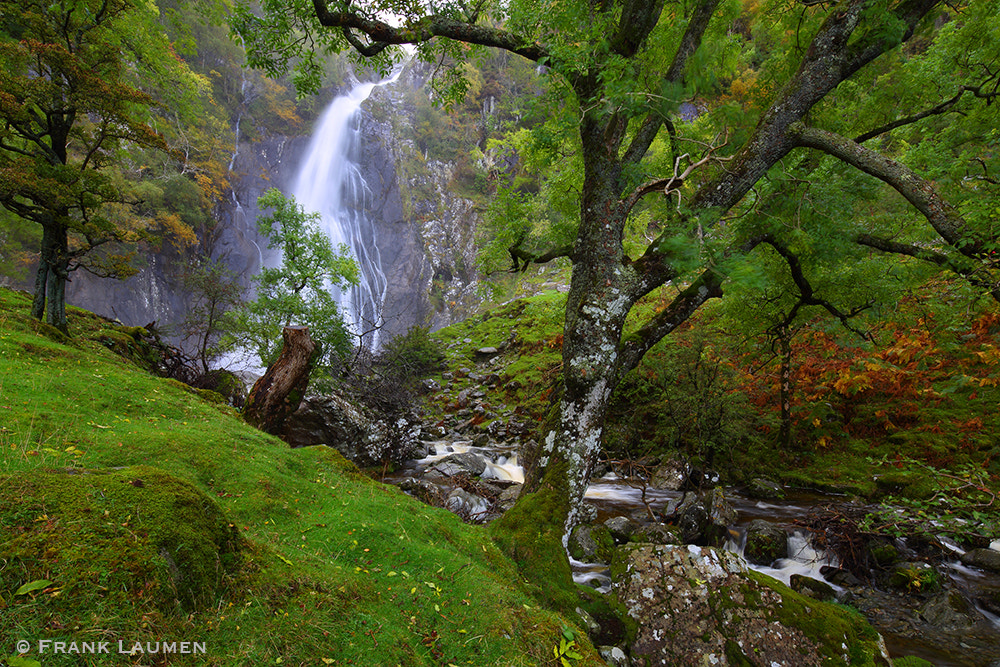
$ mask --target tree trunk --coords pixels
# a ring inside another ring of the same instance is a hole
[[[47,318],[48,323],[64,333],[68,330],[65,305],[65,286],[68,279],[69,268],[68,237],[66,229],[57,223],[43,224],[43,236],[38,269],[35,282],[35,290],[32,308],[32,317],[40,321]]]
[[[778,333],[778,340],[780,352],[780,426],[779,439],[781,447],[787,451],[791,449],[793,438],[792,427],[791,408],[790,404],[793,390],[792,383],[792,371],[791,367],[792,357],[791,337],[792,333],[788,327],[782,327]]]
[[[299,407],[309,381],[309,375],[317,357],[318,347],[311,338],[307,327],[293,326],[283,328],[284,343],[278,358],[254,385],[248,397],[244,412],[245,421],[266,432],[277,435],[283,431],[285,420]]]

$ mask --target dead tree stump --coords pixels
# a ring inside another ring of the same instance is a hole
[[[286,419],[299,407],[308,384],[310,374],[318,353],[318,345],[311,339],[307,326],[290,326],[283,329],[283,346],[278,358],[255,383],[248,397],[243,413],[246,422],[268,433],[279,435],[283,430]]]

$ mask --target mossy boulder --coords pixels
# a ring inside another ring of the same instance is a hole
[[[669,665],[673,667],[715,665],[785,664],[790,665],[890,665],[878,633],[860,615],[830,604],[806,598],[767,576],[747,570],[745,562],[733,553],[706,547],[686,546],[632,545],[621,547],[612,568],[613,589],[638,629],[630,648],[634,666]]]
[[[140,605],[168,613],[177,608],[195,610],[212,604],[240,564],[243,541],[215,501],[189,483],[152,467],[139,466],[112,470],[66,470],[0,475],[0,532],[4,533],[6,566],[0,570],[0,590],[13,591],[33,580],[51,580],[54,594],[47,596],[45,603],[56,616],[62,608],[102,608],[110,604]],[[23,597],[14,599],[9,612],[29,601]]]
[[[575,526],[569,537],[568,546],[570,555],[577,560],[585,562],[598,562],[609,563],[614,554],[615,541],[608,527],[601,525],[584,525]]]
[[[747,529],[746,542],[744,550],[744,555],[748,561],[755,564],[767,566],[779,559],[788,557],[788,538],[784,529],[768,521],[756,519],[750,523]]]

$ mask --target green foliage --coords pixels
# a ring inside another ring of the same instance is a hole
[[[886,495],[880,500],[880,505],[867,514],[858,526],[867,534],[903,537],[925,532],[933,519],[935,534],[947,534],[959,543],[968,544],[975,539],[992,539],[1000,528],[1000,519],[994,509],[998,496],[988,471],[979,465],[966,464],[947,471],[938,469],[906,456],[897,455],[891,459],[868,460],[873,469],[883,471],[877,476]],[[920,488],[914,490],[915,480],[919,480]]]
[[[747,451],[751,442],[756,439],[761,420],[743,394],[738,390],[736,369],[724,360],[725,349],[717,335],[698,327],[687,336],[680,336],[650,353],[639,368],[623,381],[613,400],[613,416],[609,424],[607,447],[612,453],[629,458],[663,455],[678,452],[696,464],[728,468],[736,451]]]
[[[287,198],[273,188],[257,200],[261,210],[273,209],[271,214],[257,220],[260,233],[268,239],[270,248],[281,249],[282,263],[280,267],[263,269],[253,280],[257,298],[229,312],[224,326],[229,336],[225,344],[253,350],[264,366],[273,362],[280,351],[282,327],[293,325],[309,327],[312,339],[320,345],[324,361],[322,367],[334,365],[340,357],[351,349],[351,341],[340,313],[330,291],[331,287],[344,287],[357,282],[357,267],[345,245],[335,249],[329,239],[317,225],[318,214],[308,214],[291,198]]]
[[[187,266],[183,276],[184,293],[188,296],[189,304],[185,317],[180,326],[180,332],[184,341],[191,341],[197,361],[201,363],[204,373],[208,372],[210,363],[228,350],[223,339],[225,335],[225,319],[229,311],[243,303],[243,290],[232,271],[222,262],[215,260],[194,261]]]
[[[444,358],[444,353],[442,347],[438,341],[430,336],[429,330],[425,327],[414,326],[409,329],[407,333],[392,339],[380,349],[380,355],[386,364],[402,368],[408,377],[416,378],[438,370]]]
[[[35,317],[42,318],[47,300],[49,323],[65,331],[65,284],[69,272],[84,263],[94,272],[120,276],[131,275],[130,255],[115,248],[113,242],[133,243],[161,227],[191,241],[190,228],[176,219],[159,220],[144,209],[126,158],[127,151],[165,152],[167,141],[152,127],[157,100],[181,111],[198,95],[203,82],[169,52],[169,45],[157,21],[157,9],[147,0],[80,1],[58,5],[34,1],[0,3],[4,21],[0,29],[0,121],[0,206],[43,230],[34,307]],[[102,245],[101,254],[87,254]]]

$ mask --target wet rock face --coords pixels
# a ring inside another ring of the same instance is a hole
[[[411,457],[419,446],[420,429],[418,420],[399,416],[391,418],[368,414],[362,409],[335,395],[307,397],[296,412],[287,420],[282,438],[293,447],[323,445],[337,449],[344,457],[360,465],[377,465],[389,460],[398,461]]]
[[[758,519],[751,522],[747,529],[746,542],[744,554],[748,561],[755,564],[767,566],[776,560],[788,557],[787,535],[783,529],[769,522]]]
[[[990,572],[1000,574],[1000,551],[986,548],[978,548],[967,551],[961,558],[963,564]]]
[[[774,620],[773,608],[783,604],[780,593],[745,576],[746,566],[738,556],[729,552],[690,546],[636,545],[622,548],[614,569],[614,589],[639,629],[631,648],[633,666],[668,665],[672,667],[745,664],[802,666],[824,664],[819,645],[805,636],[803,632]]]
[[[677,502],[672,501],[664,510],[664,517],[669,521],[675,521],[678,527],[681,539],[686,543],[707,546],[722,546],[729,537],[729,526],[734,525],[738,519],[736,511],[726,499],[722,488],[716,488],[702,495],[691,492],[687,493]]]

